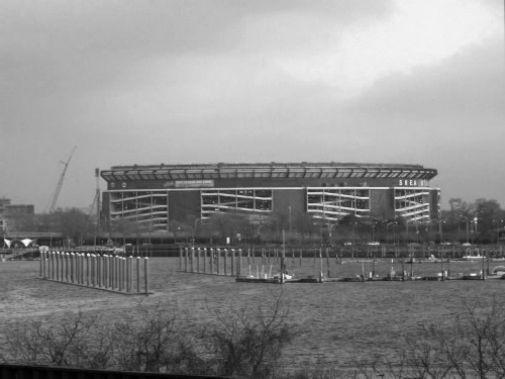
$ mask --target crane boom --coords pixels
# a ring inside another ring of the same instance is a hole
[[[77,147],[78,146],[74,146],[66,162],[62,162],[64,165],[63,169],[60,176],[54,193],[52,199],[49,209],[50,214],[51,213],[55,211],[57,201],[63,185],[64,179],[68,166]]]

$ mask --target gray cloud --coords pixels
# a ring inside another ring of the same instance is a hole
[[[352,100],[343,103],[340,89],[323,81],[313,82],[294,79],[269,61],[272,53],[282,48],[286,51],[315,43],[323,50],[331,47],[333,34],[354,23],[364,23],[387,17],[393,9],[390,1],[222,1],[150,1],[2,2],[0,37],[0,167],[2,193],[19,201],[36,203],[39,211],[47,204],[61,170],[60,160],[65,159],[74,144],[79,146],[68,173],[60,204],[86,206],[93,197],[93,169],[117,164],[212,161],[278,161],[307,160],[417,162],[440,169],[439,183],[446,194],[457,194],[467,198],[487,196],[505,200],[500,191],[504,184],[489,162],[500,157],[503,120],[502,42],[488,43],[465,50],[435,66],[417,67],[408,74],[395,74],[377,81],[367,92]],[[458,159],[474,173],[475,183],[486,181],[491,184],[485,191],[466,178]],[[282,36],[267,34],[280,14],[289,22],[281,28]],[[321,20],[321,29],[308,37],[315,20]],[[263,34],[254,35],[253,21]],[[325,29],[326,25],[338,25],[336,29]]]

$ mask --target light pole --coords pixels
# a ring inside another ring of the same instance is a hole
[[[467,243],[471,242],[469,240],[470,228],[470,223],[468,219],[469,218],[465,218],[466,230],[466,241]]]
[[[196,232],[197,225],[200,220],[199,218],[195,218],[193,225],[192,234],[192,245],[194,248],[195,244]]]
[[[292,208],[290,204],[288,207],[288,239],[291,236],[292,232]]]
[[[497,231],[497,245],[501,244],[500,243],[500,232],[502,228],[502,225],[504,220],[503,219],[499,219],[501,220],[498,220]]]
[[[473,229],[472,232],[473,236],[472,243],[475,243],[477,237],[478,227],[477,229],[478,221],[478,217],[474,217],[472,221],[473,225]]]
[[[440,243],[443,243],[444,239],[443,232],[443,225],[445,222],[445,220],[443,219],[439,219],[438,222],[438,224]]]

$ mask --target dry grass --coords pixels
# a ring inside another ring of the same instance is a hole
[[[419,322],[442,320],[452,317],[463,310],[462,298],[468,303],[477,300],[484,301],[495,296],[497,300],[505,303],[505,280],[484,281],[339,283],[311,284],[291,284],[283,286],[283,300],[289,308],[289,321],[298,324],[301,333],[286,350],[282,362],[288,369],[299,368],[304,361],[315,365],[332,363],[344,365],[386,354],[391,351],[401,332],[415,328]],[[254,309],[263,304],[271,304],[281,287],[267,284],[234,283],[233,278],[179,273],[177,259],[160,258],[151,260],[151,288],[155,293],[148,297],[122,295],[38,280],[38,262],[0,262],[0,322],[28,319],[57,319],[66,311],[98,313],[103,317],[112,318],[119,314],[131,312],[140,302],[145,308],[156,307],[176,308],[198,322],[214,317],[216,309]],[[351,275],[361,272],[361,264],[349,263],[331,268],[341,274]],[[471,263],[462,263],[451,267],[454,272],[478,271],[480,265]],[[314,268],[312,260],[305,260],[303,269],[308,273]],[[415,270],[439,270],[440,265],[432,265],[425,268],[417,265]],[[390,268],[388,263],[378,267],[379,272],[386,273]]]

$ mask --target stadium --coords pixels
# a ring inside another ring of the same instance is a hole
[[[437,175],[437,170],[418,165],[400,164],[317,163],[235,163],[115,166],[100,172],[108,187],[102,194],[102,213],[107,222],[126,220],[146,225],[150,230],[169,231],[173,223],[199,219],[203,221],[218,213],[234,213],[249,215],[252,220],[273,215],[294,218],[310,215],[314,220],[333,224],[348,215],[386,219],[402,218],[408,223],[426,223],[439,218],[439,189],[431,187],[428,182]]]

